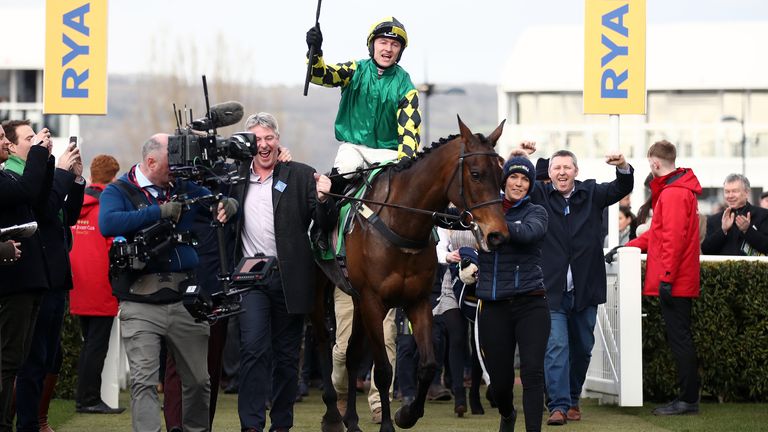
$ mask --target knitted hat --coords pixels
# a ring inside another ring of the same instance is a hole
[[[536,180],[549,180],[550,178],[548,172],[549,158],[538,158],[536,165]]]
[[[507,178],[513,173],[521,173],[527,176],[530,182],[532,187],[535,181],[535,175],[536,171],[532,163],[527,157],[521,156],[516,156],[506,161],[503,167],[502,189],[506,183]]]

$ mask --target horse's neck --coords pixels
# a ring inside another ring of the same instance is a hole
[[[450,149],[445,146],[436,149],[426,155],[409,169],[402,172],[398,179],[402,186],[397,189],[407,192],[397,197],[402,200],[405,205],[442,212],[449,202],[446,195],[448,182],[451,182],[458,156],[454,158],[442,153],[450,153]]]
[[[443,212],[449,201],[446,195],[447,186],[453,176],[458,156],[454,157],[439,153],[447,152],[452,153],[448,144],[433,150],[428,154],[423,155],[421,159],[408,169],[393,174],[389,189],[388,202],[412,208],[432,211]],[[433,225],[430,215],[421,215],[402,210],[384,209],[382,217],[390,222],[390,226],[397,225],[399,221],[408,220],[408,230],[413,234],[424,230],[430,231]]]

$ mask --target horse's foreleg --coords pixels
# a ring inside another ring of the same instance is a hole
[[[429,302],[427,299],[409,307],[406,313],[411,323],[415,340],[419,354],[419,363],[417,373],[417,393],[414,401],[409,405],[402,406],[395,415],[395,423],[402,428],[411,428],[423,415],[427,392],[435,373],[436,365],[432,341],[432,314]]]
[[[310,317],[312,321],[315,341],[319,359],[323,385],[322,399],[326,407],[326,411],[321,421],[321,432],[344,432],[344,427],[341,416],[337,408],[337,395],[331,379],[332,369],[332,363],[330,337],[325,319],[326,315],[332,308],[327,299],[333,288],[332,284],[322,275],[318,279],[315,300],[314,309]]]

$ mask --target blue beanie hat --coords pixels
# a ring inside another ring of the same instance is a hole
[[[521,173],[527,176],[530,182],[529,194],[535,181],[536,171],[533,164],[527,157],[521,156],[515,156],[506,161],[503,167],[502,184],[502,188],[504,188],[507,178],[513,173]]]

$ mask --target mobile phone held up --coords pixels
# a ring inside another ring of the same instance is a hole
[[[69,141],[70,144],[74,144],[75,149],[76,148],[78,144],[78,137],[76,136],[70,136]]]

